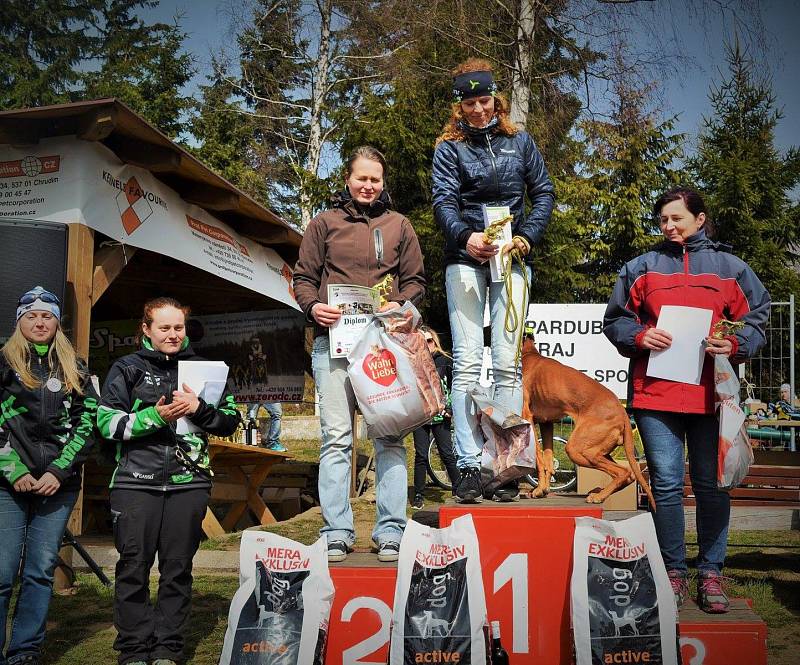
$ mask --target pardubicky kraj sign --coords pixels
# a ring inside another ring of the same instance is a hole
[[[84,224],[122,243],[166,255],[200,268],[232,282],[299,309],[293,297],[291,269],[276,252],[241,236],[203,209],[187,203],[175,192],[146,170],[123,163],[104,145],[71,137],[43,139],[37,146],[18,148],[0,144],[0,218]]]
[[[530,304],[526,320],[532,322],[537,349],[543,355],[582,372],[606,386],[620,399],[627,398],[628,359],[622,357],[602,332],[606,304]],[[481,385],[491,385],[491,356],[486,347],[481,375]]]

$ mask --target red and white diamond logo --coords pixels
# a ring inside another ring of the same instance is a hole
[[[136,178],[132,176],[125,184],[123,191],[119,192],[115,198],[120,215],[123,227],[129,236],[152,215],[153,210],[149,202],[145,199],[143,191]]]

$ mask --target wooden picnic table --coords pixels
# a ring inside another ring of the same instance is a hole
[[[249,508],[258,523],[265,525],[277,522],[258,491],[274,465],[292,457],[289,453],[274,451],[259,447],[239,444],[213,438],[209,438],[209,454],[215,475],[211,495],[211,502],[216,505],[222,503],[231,505],[221,522],[209,506],[203,522],[203,529],[208,537],[217,537],[232,531],[241,518]]]
[[[790,428],[791,436],[789,449],[793,451],[797,451],[797,442],[798,428],[800,428],[800,420],[774,419],[757,420],[758,427],[784,428],[783,427]]]

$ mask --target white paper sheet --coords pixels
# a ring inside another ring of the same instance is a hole
[[[178,361],[178,390],[182,390],[184,382],[207,403],[217,406],[226,386],[229,367],[221,361]],[[180,418],[176,424],[176,434],[182,434],[200,431],[188,418]]]
[[[708,309],[680,306],[665,305],[661,309],[656,327],[672,334],[672,343],[669,349],[661,351],[651,351],[647,369],[647,376],[695,385],[699,385],[705,356],[705,352],[702,342],[709,335],[712,318],[712,311]]]

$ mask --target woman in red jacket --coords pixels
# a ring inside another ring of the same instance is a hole
[[[621,271],[605,314],[604,333],[623,355],[630,358],[629,402],[643,439],[657,511],[653,515],[661,551],[679,607],[688,594],[683,511],[684,446],[688,449],[690,475],[697,506],[698,556],[698,605],[707,612],[719,613],[728,611],[728,600],[721,586],[730,514],[730,496],[716,487],[718,424],[714,411],[713,355],[724,354],[735,364],[755,355],[765,341],[764,327],[769,314],[770,296],[749,266],[706,237],[712,232],[701,195],[690,189],[678,188],[661,195],[653,208],[666,241],[647,253],[628,262]],[[672,346],[671,334],[655,326],[663,305],[687,306],[712,310],[712,325],[723,318],[744,323],[743,329],[723,339],[706,338],[706,356],[699,386],[646,375],[650,351],[661,351]]]

